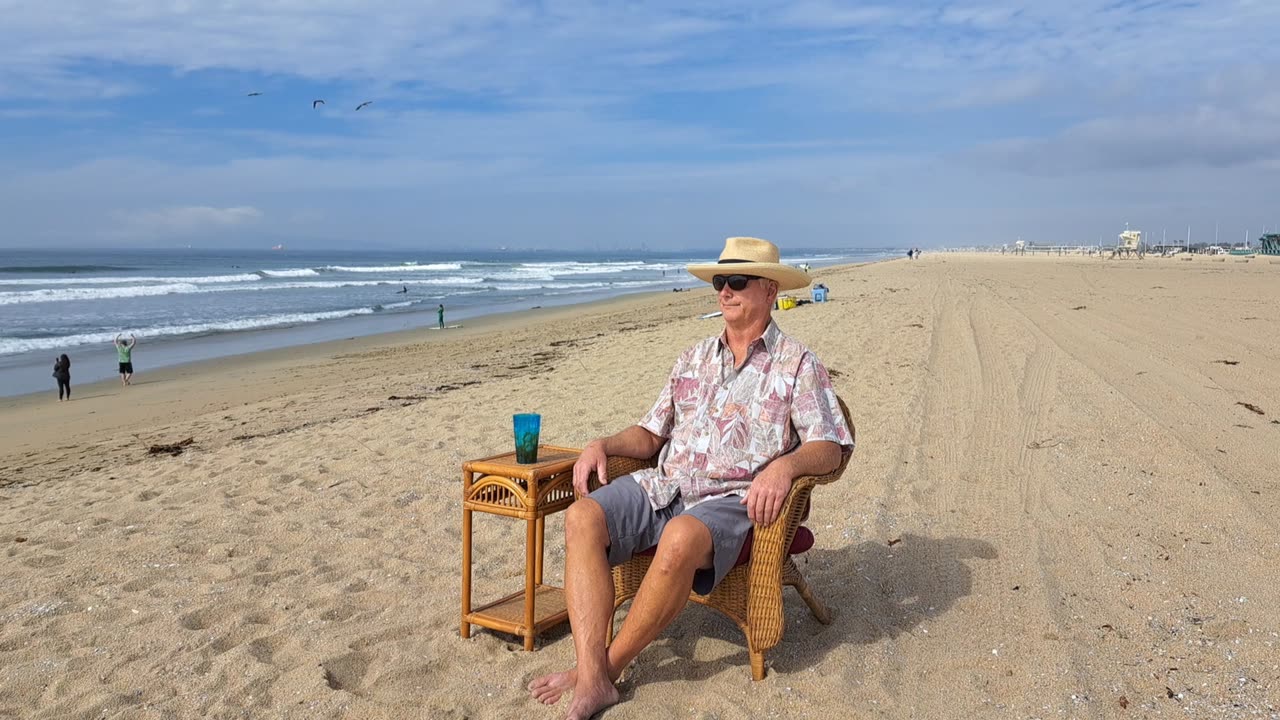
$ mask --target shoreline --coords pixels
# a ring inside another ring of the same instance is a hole
[[[189,337],[173,337],[145,342],[139,353],[145,357],[165,356],[156,368],[157,372],[232,358],[309,346],[409,333],[431,329],[435,327],[435,309],[382,315],[364,315],[304,325],[261,328]],[[482,307],[467,307],[449,314],[449,324],[477,325],[488,320],[531,311],[588,306],[617,299],[653,294],[662,295],[663,291],[650,290],[588,299],[551,302],[546,305],[516,309],[500,304],[490,311]],[[80,346],[73,358],[73,382],[76,366],[115,367],[115,350],[108,345]],[[27,360],[0,367],[0,388],[18,384],[14,377],[40,376],[46,362]],[[97,384],[119,378],[113,371],[99,371],[86,384]],[[0,399],[40,394],[43,390],[0,393]],[[399,328],[357,331],[371,323]]]
[[[256,352],[422,328],[435,325],[435,304],[433,300],[424,305],[384,312],[358,313],[350,316],[297,324],[222,330],[182,335],[151,335],[141,332],[140,367],[162,368]],[[115,354],[108,341],[53,348],[51,352],[31,350],[0,356],[0,398],[43,392],[46,386],[48,355],[66,351],[72,357],[74,382],[82,376],[88,384],[115,378]],[[640,291],[623,285],[590,289],[582,292],[534,294],[521,298],[494,298],[474,305],[469,297],[448,304],[446,315],[450,323],[469,323],[480,317],[503,315],[524,310],[589,304],[612,298],[697,288],[697,279],[686,275],[674,276]],[[867,261],[853,253],[838,264],[847,264]],[[877,255],[875,259],[888,259],[888,255]],[[836,266],[818,264],[817,269]]]
[[[160,365],[144,374],[161,376],[166,379],[184,374],[183,370],[194,370],[220,363],[241,364],[256,356],[269,358],[275,354],[288,353],[302,349],[317,348],[320,353],[326,352],[323,348],[341,346],[345,344],[368,344],[404,342],[409,336],[435,329],[433,322],[400,329],[357,334],[338,333],[347,337],[300,342],[271,347],[215,355],[198,359]],[[527,309],[502,311],[458,317],[465,325],[449,336],[464,336],[502,326],[522,316],[533,313],[560,311],[570,312],[570,308],[585,309],[617,301],[676,293],[657,291],[646,291]],[[252,340],[251,336],[266,333],[317,330],[309,325],[283,328],[267,328],[236,333],[228,333],[193,339],[199,341],[211,338]],[[118,375],[113,375],[84,382],[83,387],[99,391],[108,386],[119,385]],[[45,389],[0,396],[0,409],[4,408],[7,401],[46,395]],[[412,313],[403,313],[394,317],[406,320],[411,317],[434,318],[435,310]],[[114,363],[114,348],[108,348],[98,353],[103,356],[111,356]],[[139,355],[144,357],[153,345],[142,345]],[[351,318],[334,321],[335,326],[351,322]],[[164,340],[165,344],[184,342],[183,340]],[[450,324],[456,324],[451,317]],[[75,376],[73,364],[73,384]]]

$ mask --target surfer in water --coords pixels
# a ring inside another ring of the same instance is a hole
[[[401,291],[397,291],[397,294],[407,294],[408,292],[407,285],[403,286]]]

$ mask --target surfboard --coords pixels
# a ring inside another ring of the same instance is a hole
[[[713,312],[707,313],[699,316],[699,319],[708,319],[716,317],[720,317],[723,313],[720,311]]]
[[[450,329],[455,329],[463,327],[461,324],[456,324],[452,325],[448,325],[441,329],[439,326],[430,326],[425,329],[431,330]]]

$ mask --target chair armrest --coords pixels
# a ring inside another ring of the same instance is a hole
[[[658,459],[658,453],[648,459],[639,459],[620,456],[609,456],[607,463],[607,473],[611,479],[636,472],[637,470],[656,467]],[[596,473],[592,472],[588,479],[588,490],[593,491],[602,486]]]
[[[844,453],[840,464],[833,472],[820,476],[802,476],[795,479],[777,519],[769,525],[754,524],[752,553],[748,573],[747,615],[753,642],[758,650],[770,649],[780,641],[783,633],[782,592],[783,568],[790,546],[801,523],[813,489],[820,484],[828,484],[838,479],[847,467],[849,455]]]

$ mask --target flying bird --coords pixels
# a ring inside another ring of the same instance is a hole
[[[255,91],[256,92],[251,92],[246,95],[250,97],[263,95],[263,93]]]
[[[367,106],[373,103],[371,102],[373,101],[366,101],[361,103],[354,109],[358,111]]]
[[[318,100],[313,100],[313,109],[315,109],[320,105],[324,105],[325,101],[322,99],[316,99]]]

